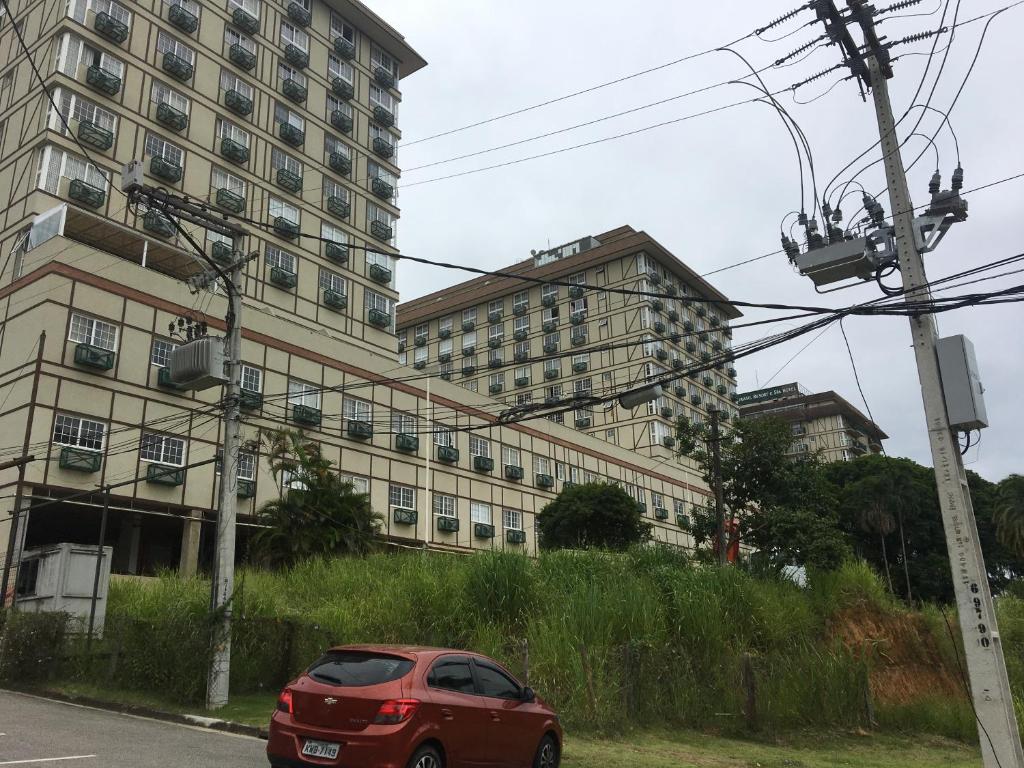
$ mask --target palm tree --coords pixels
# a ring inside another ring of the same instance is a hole
[[[898,525],[891,509],[892,489],[887,478],[880,476],[868,476],[852,484],[847,498],[854,500],[852,512],[859,528],[866,533],[876,533],[879,537],[883,562],[890,594],[894,592],[887,552],[886,537],[892,534]]]
[[[997,491],[996,506],[993,517],[996,527],[996,534],[999,541],[1009,549],[1018,555],[1024,556],[1024,476],[1013,474],[999,482]]]

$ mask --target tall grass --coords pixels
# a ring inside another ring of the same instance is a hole
[[[850,652],[830,638],[829,619],[839,610],[857,604],[883,613],[895,610],[877,578],[866,566],[854,564],[832,574],[813,574],[806,590],[786,581],[758,579],[739,570],[703,567],[672,551],[651,548],[620,554],[557,551],[533,560],[515,554],[495,552],[473,557],[438,554],[379,554],[359,559],[307,561],[283,572],[240,570],[234,604],[232,690],[238,693],[276,689],[330,645],[357,642],[419,644],[474,649],[497,658],[518,675],[528,671],[530,684],[559,710],[566,725],[577,730],[611,732],[639,725],[677,725],[731,731],[756,726],[765,731],[820,725],[854,727],[868,725],[866,686],[871,656]],[[168,574],[150,582],[116,581],[111,585],[103,653],[117,657],[114,664],[84,664],[76,671],[80,676],[191,701],[202,699],[208,650],[208,581],[184,580]],[[964,727],[959,713],[942,702],[914,702],[925,713],[916,719],[927,730],[961,737]],[[910,722],[903,707],[882,711],[878,719],[897,728]],[[756,720],[745,706],[751,682],[755,688]]]

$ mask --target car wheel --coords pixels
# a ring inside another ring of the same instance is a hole
[[[533,768],[558,768],[560,762],[560,758],[558,746],[554,738],[549,735],[544,737],[539,746],[533,762]]]
[[[443,768],[443,763],[439,753],[434,747],[428,746],[421,746],[414,754],[407,764],[407,768]]]

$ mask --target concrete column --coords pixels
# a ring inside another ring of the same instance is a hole
[[[189,578],[196,575],[198,568],[202,519],[203,515],[200,510],[192,510],[189,515],[183,518],[183,527],[181,543],[179,566],[179,575],[183,578]]]
[[[141,535],[141,517],[138,513],[126,514],[122,520],[117,547],[114,551],[119,554],[118,563],[125,573],[133,575],[138,573],[139,550]]]

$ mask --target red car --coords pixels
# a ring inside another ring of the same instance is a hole
[[[299,768],[307,766],[334,766],[346,768],[557,768],[561,758],[562,732],[557,714],[497,662],[478,654],[455,650],[398,646],[347,646],[331,649],[281,692],[270,725],[267,753],[272,768]]]

